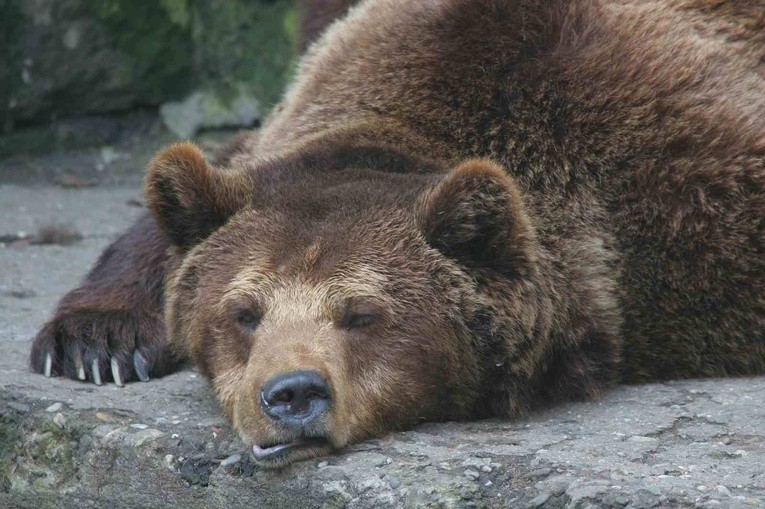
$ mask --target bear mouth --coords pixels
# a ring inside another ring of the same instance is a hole
[[[264,466],[270,466],[285,465],[299,459],[305,459],[324,451],[329,447],[329,441],[325,438],[316,437],[312,438],[303,438],[290,442],[273,444],[268,446],[261,446],[254,443],[252,446],[252,453],[256,461],[260,463]]]

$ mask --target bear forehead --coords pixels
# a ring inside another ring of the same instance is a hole
[[[359,224],[369,220],[376,212],[387,216],[390,212],[411,210],[421,189],[425,187],[429,181],[422,177],[415,178],[399,175],[381,175],[377,173],[359,175],[347,174],[347,172],[336,172],[326,175],[313,175],[296,182],[284,181],[273,182],[269,185],[255,189],[253,193],[253,208],[267,212],[271,211],[282,214],[287,220],[314,229],[320,228],[349,227],[347,223]]]
[[[193,252],[191,263],[203,269],[194,273],[202,276],[204,286],[215,287],[224,294],[273,294],[277,289],[298,285],[321,288],[315,295],[376,296],[391,290],[391,286],[401,287],[408,283],[422,287],[430,286],[428,275],[429,267],[434,265],[433,255],[408,218],[392,210],[366,214],[355,221],[318,220],[304,221],[291,214],[249,210],[241,213]]]

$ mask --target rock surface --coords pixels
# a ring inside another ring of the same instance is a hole
[[[59,119],[85,115],[101,115],[147,107],[155,108],[166,102],[182,100],[197,88],[214,97],[214,104],[230,106],[240,97],[260,103],[262,114],[277,101],[296,56],[295,0],[164,0],[156,2],[138,2],[131,0],[1,0],[0,6],[0,154],[38,149],[42,141],[62,141],[56,132],[40,126]]]
[[[146,383],[102,387],[32,374],[26,366],[30,339],[52,310],[57,299],[81,277],[106,244],[140,212],[134,200],[140,199],[137,174],[118,185],[65,190],[48,184],[34,186],[0,185],[0,236],[7,241],[0,248],[0,440],[0,507],[353,507],[521,507],[546,508],[629,507],[765,508],[765,379],[698,380],[617,388],[600,400],[562,405],[515,422],[488,421],[465,423],[426,424],[409,431],[358,444],[331,456],[297,464],[277,472],[257,469],[219,411],[204,380],[190,369]],[[36,245],[14,234],[31,232],[52,221],[69,224],[84,236],[71,246]]]

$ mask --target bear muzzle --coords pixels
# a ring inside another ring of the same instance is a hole
[[[265,445],[253,444],[252,451],[256,460],[262,464],[287,463],[292,456],[310,456],[312,451],[326,449],[329,442],[326,415],[330,408],[332,396],[330,387],[326,380],[316,371],[295,371],[275,376],[265,383],[260,391],[260,405],[264,414],[280,432],[282,436],[295,438],[280,443]]]

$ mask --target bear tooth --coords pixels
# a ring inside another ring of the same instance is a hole
[[[92,367],[91,365],[92,370],[93,380],[96,385],[102,385],[102,380],[101,380],[99,364],[97,359],[96,359],[92,361]]]
[[[120,372],[119,366],[116,359],[112,358],[110,363],[111,367],[112,374],[115,385],[122,387],[124,386]]]
[[[44,375],[47,377],[51,377],[52,367],[52,358],[49,352],[46,356],[44,371]]]

